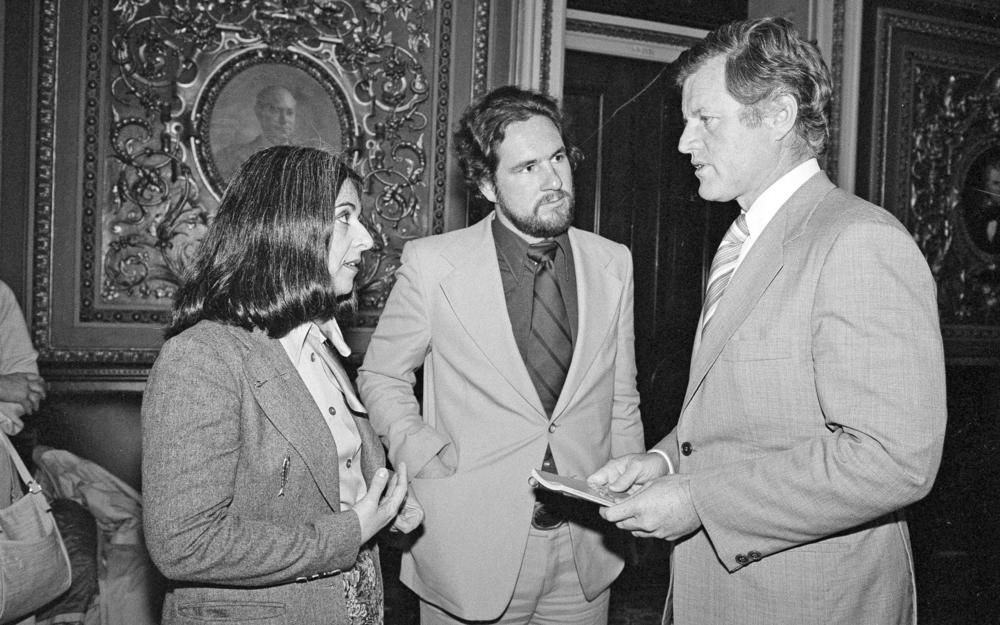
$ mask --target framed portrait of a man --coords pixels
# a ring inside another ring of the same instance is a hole
[[[977,155],[968,169],[962,189],[960,214],[964,230],[972,246],[981,253],[993,256],[1000,255],[1000,141]]]
[[[325,148],[339,153],[350,150],[356,133],[343,90],[334,77],[305,57],[275,50],[265,55],[257,53],[235,58],[221,67],[206,83],[195,107],[196,133],[198,162],[204,177],[217,197],[221,195],[231,175],[253,153],[274,145],[299,145]]]

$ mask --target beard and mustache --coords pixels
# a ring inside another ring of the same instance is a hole
[[[511,210],[501,194],[497,192],[497,207],[519,231],[530,236],[542,238],[553,238],[566,232],[573,223],[575,212],[575,198],[571,192],[559,189],[545,193],[537,200],[528,214],[518,214]],[[358,308],[358,296],[355,288],[350,293],[338,295],[336,299],[336,309],[333,316],[339,323],[348,323],[353,320]],[[565,209],[551,211],[544,216],[540,214],[540,209],[543,205],[559,201],[566,200]]]
[[[520,232],[530,236],[542,238],[553,238],[566,232],[573,222],[575,210],[575,199],[572,193],[564,190],[549,191],[536,201],[529,214],[518,214],[511,210],[498,189],[497,192],[497,207]],[[539,210],[542,205],[558,201],[566,199],[566,210],[550,212],[547,216],[543,217]]]

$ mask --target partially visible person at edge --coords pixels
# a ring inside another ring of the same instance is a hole
[[[37,361],[38,354],[31,341],[22,311],[12,291],[6,283],[0,281],[0,428],[10,437],[17,434],[25,427],[22,418],[34,414],[46,396],[46,385],[38,370]],[[21,482],[5,449],[0,446],[0,508],[8,506],[22,495]]]
[[[903,508],[928,494],[940,462],[946,419],[945,377],[934,281],[924,258],[906,229],[890,213],[834,186],[816,163],[828,137],[826,109],[831,96],[831,77],[815,45],[802,39],[786,19],[770,18],[725,24],[683,54],[676,63],[685,125],[678,148],[691,158],[704,200],[738,202],[742,212],[722,242],[712,269],[693,353],[688,387],[676,428],[648,453],[616,458],[589,478],[593,484],[632,494],[621,503],[601,509],[604,517],[637,536],[674,540],[671,595],[664,621],[679,624],[891,625],[916,622],[913,558]]]
[[[355,274],[372,239],[362,222],[356,175],[335,155],[311,148],[280,146],[256,153],[239,169],[177,293],[168,338],[151,371],[142,407],[144,515],[147,546],[155,564],[174,584],[163,605],[163,623],[269,622],[352,625],[382,623],[383,593],[375,535],[386,525],[408,533],[422,521],[422,511],[413,498],[406,499],[407,466],[401,461],[390,478],[382,448],[332,346],[342,357],[350,353],[337,324],[352,309]]]
[[[421,625],[481,622],[496,624],[558,623],[604,625],[608,616],[609,586],[624,567],[614,542],[630,538],[599,518],[595,504],[570,505],[569,497],[536,497],[528,481],[532,468],[583,478],[613,456],[644,449],[634,355],[632,258],[626,247],[573,227],[573,164],[580,153],[565,140],[563,115],[550,97],[508,86],[491,91],[466,109],[454,143],[467,183],[496,206],[492,214],[469,228],[407,242],[402,253],[402,264],[358,375],[359,389],[393,462],[404,462],[416,472],[412,487],[427,511],[427,522],[402,563],[401,580],[420,596]],[[414,396],[415,370],[423,365],[423,408]]]
[[[38,355],[31,341],[22,311],[12,291],[6,283],[0,281],[0,427],[9,435],[15,435],[25,427],[21,417],[28,416],[38,410],[41,402],[46,396],[46,385],[39,373],[37,362]]]

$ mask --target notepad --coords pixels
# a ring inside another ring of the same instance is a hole
[[[607,506],[617,504],[616,495],[604,488],[594,488],[584,480],[552,473],[532,468],[530,479],[535,485],[569,496]]]

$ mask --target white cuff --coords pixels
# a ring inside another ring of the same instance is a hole
[[[647,451],[647,453],[655,453],[663,457],[667,463],[668,471],[667,475],[676,473],[675,472],[672,462],[667,453],[659,449],[654,448]]]

